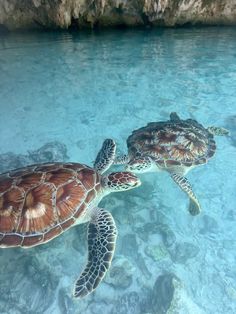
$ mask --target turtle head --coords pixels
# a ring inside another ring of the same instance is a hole
[[[141,157],[139,158],[133,159],[129,162],[128,163],[125,170],[128,171],[136,173],[140,173],[149,172],[153,170],[154,163],[152,159],[149,157]]]
[[[108,175],[103,177],[103,179],[102,183],[104,188],[109,192],[116,192],[128,190],[132,189],[141,185],[141,182],[139,178],[134,174],[130,172],[113,172]]]

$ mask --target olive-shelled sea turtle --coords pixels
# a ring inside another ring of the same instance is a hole
[[[139,173],[164,170],[170,173],[171,177],[190,198],[189,211],[192,215],[197,215],[200,211],[200,205],[195,195],[189,182],[185,176],[189,170],[199,165],[205,164],[215,153],[216,148],[216,144],[214,139],[214,135],[226,135],[229,133],[226,129],[214,126],[205,128],[199,123],[192,119],[182,120],[175,112],[171,112],[169,121],[148,123],[145,127],[136,130],[127,138],[128,155],[119,156],[115,159],[114,164],[126,164],[126,170],[131,171],[135,173]]]
[[[116,145],[113,140],[106,139],[94,163],[94,168],[78,163],[63,163],[57,162],[30,166],[5,173],[0,176],[0,248],[17,247],[28,248],[45,243],[58,236],[71,227],[88,221],[88,258],[87,263],[76,282],[73,295],[80,298],[85,296],[96,288],[109,268],[114,253],[117,234],[116,226],[112,216],[109,212],[97,206],[101,199],[110,192],[125,191],[136,187],[141,184],[139,179],[134,174],[127,172],[114,172],[107,175],[102,175],[114,161]]]

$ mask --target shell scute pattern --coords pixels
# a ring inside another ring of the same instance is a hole
[[[20,188],[22,188],[25,192],[32,188],[34,186],[36,186],[40,184],[43,180],[43,173],[41,172],[34,172],[36,173],[29,174],[25,174],[15,179],[15,185]]]
[[[44,234],[39,234],[41,235],[37,235],[25,237],[22,236],[22,241],[20,245],[23,247],[30,247],[43,242],[45,241],[44,238]],[[7,239],[7,236],[6,237]]]
[[[200,124],[196,121],[188,118],[188,120],[160,122],[150,122],[147,126],[134,131],[129,137],[127,141],[130,158],[136,158],[142,156],[152,156],[161,167],[176,165],[183,165],[190,168],[191,166],[206,163],[208,159],[214,155],[216,149],[216,145],[212,134]]]
[[[52,163],[39,166],[35,165],[0,175],[0,246],[33,246],[48,241],[73,225],[76,221],[86,209],[87,204],[92,201],[101,190],[100,177],[93,169],[81,164],[75,163]]]
[[[59,220],[61,222],[73,215],[77,209],[84,200],[87,192],[82,184],[76,180],[75,180],[63,185],[59,187],[56,194],[56,206],[58,214]]]
[[[19,233],[24,234],[28,232],[30,234],[36,232],[44,232],[46,228],[51,228],[55,223],[56,219],[55,212],[53,204],[52,195],[55,191],[55,187],[51,184],[43,183],[29,190],[26,194],[22,202],[23,207],[22,207],[19,224],[16,230]]]
[[[1,177],[0,175],[0,194],[10,189],[12,185],[13,181],[13,179],[3,176]]]
[[[69,169],[65,169],[61,168],[60,170],[57,169],[46,173],[45,180],[45,182],[48,182],[54,184],[56,188],[63,184],[63,182],[70,182],[74,180],[76,180],[76,175],[75,171]]]
[[[4,237],[4,234],[0,234],[0,240],[1,246],[16,246],[16,245],[20,246],[23,240],[23,237],[19,235],[15,234],[5,235]]]
[[[96,182],[96,178],[97,178],[95,174],[94,175],[94,170],[92,168],[88,168],[88,167],[79,171],[78,176],[79,180],[82,182],[86,189],[90,190],[91,189],[95,186]]]

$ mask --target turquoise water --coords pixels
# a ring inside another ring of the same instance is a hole
[[[171,288],[167,281],[169,272],[178,277],[175,290],[180,296],[175,309],[170,313],[197,314],[204,313],[211,314],[236,313],[236,273],[235,269],[236,235],[236,167],[236,28],[202,28],[198,29],[133,30],[108,31],[91,33],[54,33],[5,35],[0,37],[0,129],[1,143],[0,150],[1,170],[8,170],[12,164],[19,166],[38,160],[43,161],[54,159],[76,161],[91,165],[104,139],[110,137],[116,141],[120,152],[126,152],[125,140],[132,130],[144,126],[148,122],[168,119],[170,111],[176,111],[183,118],[193,118],[205,125],[218,125],[230,129],[231,137],[217,137],[217,152],[207,165],[192,170],[188,176],[201,203],[203,210],[200,216],[193,217],[187,212],[188,199],[171,180],[167,174],[142,174],[142,187],[128,192],[108,195],[100,205],[111,211],[116,221],[119,233],[115,255],[110,272],[93,294],[78,302],[72,298],[73,283],[82,269],[86,259],[86,226],[82,225],[71,229],[56,239],[44,245],[28,250],[18,249],[0,250],[0,314],[34,313],[59,314],[69,313],[154,314],[165,313],[160,304],[165,307]],[[46,154],[43,158],[33,158],[31,154],[44,145],[56,141],[57,145],[49,146],[54,155]],[[165,274],[163,282],[154,286],[158,276]]]

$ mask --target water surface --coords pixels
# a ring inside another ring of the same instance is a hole
[[[26,313],[117,313],[159,313],[152,303],[155,280],[163,273],[173,273],[181,280],[183,304],[177,313],[192,314],[207,313],[236,313],[235,236],[236,172],[235,168],[236,144],[236,28],[202,28],[195,29],[137,30],[91,32],[78,34],[74,33],[42,33],[5,35],[0,38],[0,135],[1,139],[0,154],[10,153],[25,155],[49,142],[57,141],[67,146],[67,160],[81,162],[91,165],[104,139],[110,136],[116,140],[120,152],[126,152],[125,140],[132,130],[144,126],[148,122],[168,119],[170,111],[176,111],[183,118],[193,118],[205,125],[219,125],[230,129],[231,137],[217,137],[217,153],[206,166],[196,168],[187,175],[204,209],[199,217],[191,217],[187,210],[188,200],[165,173],[141,175],[143,186],[130,192],[108,195],[101,205],[111,211],[116,221],[119,233],[113,267],[95,293],[84,300],[77,302],[71,296],[73,284],[86,261],[86,226],[80,226],[70,230],[48,244],[28,250],[14,249],[0,251],[0,313]],[[166,240],[166,234],[172,234],[172,244],[170,238]]]

